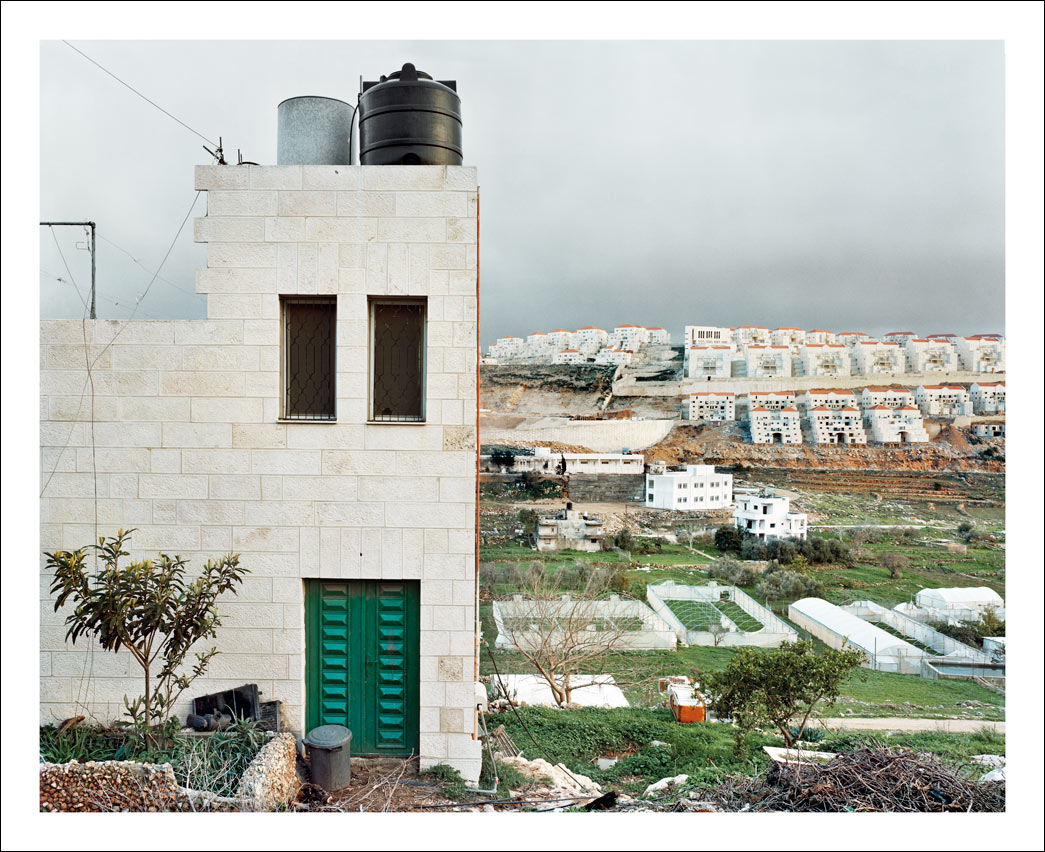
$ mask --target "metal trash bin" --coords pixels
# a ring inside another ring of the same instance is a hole
[[[309,732],[304,741],[309,750],[312,782],[326,791],[336,791],[348,786],[351,778],[350,755],[351,732],[347,727],[332,724],[320,726]]]

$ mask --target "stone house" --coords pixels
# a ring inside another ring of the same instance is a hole
[[[134,558],[179,553],[193,566],[232,550],[250,571],[237,595],[224,598],[218,657],[175,710],[183,717],[191,696],[256,682],[267,700],[280,699],[287,724],[297,733],[334,721],[353,728],[352,754],[420,755],[421,767],[446,762],[474,782],[481,766],[476,726],[477,628],[477,177],[475,168],[456,166],[229,166],[197,166],[194,186],[207,194],[207,214],[195,222],[195,240],[207,243],[207,267],[197,272],[197,291],[207,294],[207,319],[129,322],[44,320],[41,324],[41,550],[74,549],[120,527],[136,529],[130,542]],[[41,722],[89,712],[106,723],[121,716],[123,695],[140,693],[140,675],[129,657],[65,643],[64,612],[54,613],[45,569],[41,571]]]

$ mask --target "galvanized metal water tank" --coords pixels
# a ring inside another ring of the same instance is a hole
[[[375,81],[364,82],[359,105],[359,162],[363,165],[409,164],[414,165],[459,165],[463,164],[461,105],[456,90],[456,81],[436,81],[407,62],[401,70]]]
[[[277,165],[347,165],[350,161],[350,145],[349,141],[352,112],[352,106],[337,99],[313,96],[304,96],[287,99],[278,105]]]

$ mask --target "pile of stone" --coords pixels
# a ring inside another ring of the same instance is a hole
[[[40,807],[42,811],[79,812],[114,812],[125,811],[150,812],[182,810],[181,791],[170,764],[144,764],[131,761],[106,761],[81,763],[74,761],[64,764],[40,764]]]

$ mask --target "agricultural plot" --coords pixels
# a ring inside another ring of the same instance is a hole
[[[747,613],[736,602],[726,601],[711,603],[706,601],[673,599],[667,602],[672,612],[688,630],[704,630],[708,624],[719,624],[723,615],[731,621],[743,632],[753,632],[763,629],[763,624]]]

